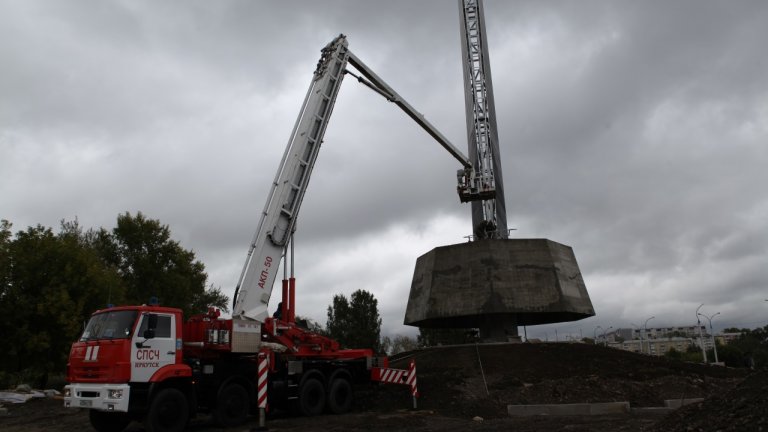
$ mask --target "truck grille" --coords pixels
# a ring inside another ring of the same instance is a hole
[[[76,367],[71,369],[72,375],[76,381],[81,382],[85,382],[92,381],[96,382],[109,378],[109,373],[110,371],[108,367],[99,367],[90,366],[86,367]]]

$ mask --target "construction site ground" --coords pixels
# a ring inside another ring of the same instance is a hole
[[[268,429],[274,431],[524,431],[751,431],[768,430],[768,374],[743,370],[681,362],[590,345],[571,343],[472,345],[432,348],[403,354],[393,358],[391,366],[406,369],[411,358],[416,360],[419,392],[418,408],[414,411],[408,387],[402,386],[380,385],[358,390],[353,412],[343,415],[327,415],[316,417],[294,417],[284,413],[272,413],[267,420]],[[0,417],[0,430],[9,432],[89,430],[87,411],[63,408],[61,399],[34,399],[24,404],[4,405],[8,412]],[[663,406],[665,400],[704,398],[702,402],[668,413],[651,411],[609,415],[509,417],[506,406],[514,404],[554,404],[628,401],[633,408]],[[201,415],[191,421],[188,431],[220,431],[208,416]],[[230,430],[249,430],[258,426],[257,418],[252,418],[246,425]],[[133,423],[127,430],[136,432],[144,430],[141,423]]]

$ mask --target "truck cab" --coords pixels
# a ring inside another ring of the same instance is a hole
[[[67,367],[67,379],[69,383],[64,390],[64,407],[90,408],[93,426],[98,424],[100,419],[112,423],[131,420],[128,411],[145,414],[153,383],[165,382],[169,378],[191,376],[191,368],[183,363],[181,309],[145,305],[116,307],[96,311],[91,317],[79,339],[72,346]]]

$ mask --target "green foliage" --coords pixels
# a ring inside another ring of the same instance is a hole
[[[726,365],[730,367],[748,367],[748,361],[744,351],[735,343],[722,346],[718,346],[718,358],[721,362],[725,362]]]
[[[6,385],[17,379],[34,377],[32,384],[43,387],[49,373],[59,374],[64,371],[71,343],[76,339],[92,312],[109,304],[146,303],[151,295],[159,297],[165,305],[179,307],[188,314],[206,311],[209,305],[226,309],[228,298],[217,288],[205,289],[206,276],[203,264],[194,259],[194,253],[184,249],[171,239],[169,228],[140,214],[134,217],[127,213],[118,217],[118,226],[112,232],[102,229],[83,232],[77,221],[62,221],[59,233],[39,225],[13,235],[9,221],[0,221],[0,317],[0,333],[4,338],[6,353],[0,357],[0,385]]]
[[[391,341],[391,346],[388,352],[389,355],[393,355],[398,354],[402,352],[415,351],[418,347],[418,343],[416,339],[403,335],[398,335],[394,336]]]
[[[738,333],[749,332],[752,330],[745,328],[738,328],[732,327],[730,328],[725,328],[723,331],[723,333]]]
[[[135,304],[147,303],[151,297],[157,297],[162,305],[181,308],[186,316],[205,312],[211,305],[227,311],[228,298],[217,288],[206,289],[207,276],[202,263],[196,260],[194,252],[182,248],[179,243],[171,239],[169,226],[161,224],[158,220],[148,219],[140,212],[133,216],[127,212],[118,216],[117,225],[112,231],[111,235],[103,231],[95,235],[95,245],[101,252],[105,262],[117,268],[127,288],[126,295],[129,302]]]
[[[699,363],[703,361],[703,357],[700,350],[695,347],[696,346],[691,345],[684,351],[679,351],[674,348],[670,348],[664,355],[665,357],[673,360],[677,360],[687,362],[694,362]]]
[[[718,358],[719,362],[724,362],[727,367],[744,367],[760,369],[768,369],[768,326],[755,329],[741,329],[731,328],[725,329],[723,333],[741,333],[741,336],[725,345],[716,342]],[[703,355],[698,341],[688,347],[685,352],[679,353],[667,352],[667,357],[679,359],[683,361],[696,362],[703,362]],[[707,359],[710,363],[715,361],[714,349],[707,349]]]
[[[338,341],[343,347],[352,348],[369,348],[375,351],[380,351],[380,340],[381,320],[378,310],[378,302],[372,294],[364,290],[357,290],[351,294],[349,301],[343,294],[334,295],[332,305],[328,306],[326,329],[328,336]]]
[[[738,332],[742,333],[739,338],[732,341],[724,346],[718,346],[718,356],[720,360],[725,362],[727,366],[734,367],[753,367],[759,369],[768,369],[768,326],[751,330],[747,329],[726,329],[738,331],[728,331],[734,333]]]
[[[328,307],[327,312],[326,332],[328,336],[336,340],[345,345],[343,341],[348,340],[348,321],[350,316],[348,299],[343,294],[339,294],[333,296],[332,304]]]
[[[122,298],[124,287],[117,273],[103,265],[97,253],[84,242],[77,221],[62,224],[61,232],[55,236],[51,229],[39,225],[17,233],[13,240],[9,236],[10,224],[4,223],[0,237],[2,256],[3,291],[0,312],[4,318],[0,327],[6,343],[7,355],[0,357],[1,370],[18,374],[26,373],[36,376],[35,384],[44,386],[49,372],[61,372],[66,362],[70,344],[82,330],[82,324],[94,309],[104,308],[109,291],[117,298]]]
[[[0,300],[3,300],[5,294],[10,287],[11,268],[10,264],[11,254],[10,256],[11,235],[12,237],[11,228],[12,226],[10,222],[6,220],[0,220]]]
[[[683,355],[684,354],[674,348],[670,348],[664,355],[666,357],[672,359],[678,360],[682,360]]]

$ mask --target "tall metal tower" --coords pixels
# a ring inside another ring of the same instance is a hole
[[[482,0],[459,0],[465,92],[465,99],[469,157],[477,176],[497,190],[495,198],[471,202],[474,237],[480,239],[506,239],[508,235],[505,201],[492,84],[490,63],[488,53]]]
[[[520,340],[517,327],[579,320],[595,315],[581,272],[571,247],[546,239],[508,239],[506,216],[497,128],[483,12],[483,0],[459,0],[462,35],[462,46],[470,169],[480,184],[471,184],[479,193],[459,194],[462,202],[472,201],[472,215],[475,238],[490,240],[466,242],[438,247],[417,258],[404,324],[423,328],[479,328],[480,338],[485,341],[502,342]]]

